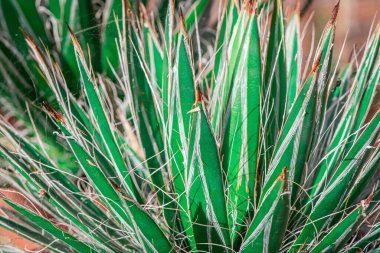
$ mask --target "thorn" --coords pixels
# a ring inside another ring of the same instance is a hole
[[[255,3],[257,3],[253,0],[247,0],[245,3],[245,9],[249,15],[252,15],[254,13],[255,9]]]
[[[170,7],[169,5],[170,9],[170,13],[173,17],[174,16],[175,6],[175,0],[170,0]]]
[[[195,96],[195,101],[193,105],[194,108],[192,109],[188,112],[186,113],[192,113],[200,111],[200,107],[199,109],[198,104],[202,103],[203,99],[202,100],[203,95],[201,91],[199,86],[197,86],[197,88]]]
[[[85,56],[80,44],[76,37],[74,33],[68,24],[66,22],[66,25],[70,34],[72,40],[74,44],[74,48],[75,52],[77,52],[83,63],[84,66],[85,64],[86,71],[90,72],[89,71],[88,67],[85,63]]]
[[[340,1],[341,0],[338,0],[338,1],[333,10],[331,15],[329,23],[332,25],[334,25],[335,24],[339,9]]]
[[[47,101],[43,101],[43,105],[46,109],[56,121],[61,123],[63,124],[65,123],[65,119],[63,114],[57,112]]]
[[[285,168],[283,169],[281,175],[280,176],[280,180],[285,181],[286,181],[287,167],[283,167]]]
[[[367,216],[366,212],[368,207],[374,196],[374,194],[375,193],[371,192],[367,199],[362,200],[360,204],[362,207],[362,215],[366,220]]]
[[[180,10],[180,30],[182,34],[186,37],[187,37],[187,31],[185,19],[182,9],[183,8],[179,8]]]
[[[114,181],[110,179],[109,180],[110,184],[112,185],[117,192],[123,192],[123,189]]]
[[[123,6],[126,12],[130,11],[131,10],[131,6],[130,5],[129,0],[123,0]]]
[[[369,204],[372,200],[374,196],[374,194],[372,191],[371,193],[366,200],[366,203]]]
[[[74,49],[79,53],[83,60],[85,59],[84,54],[81,47],[79,42],[76,37],[74,33],[68,24],[67,22],[66,25],[68,29],[72,40],[74,44]]]
[[[80,48],[80,45],[74,33],[67,22],[66,23],[66,27],[67,27],[69,32],[74,44]]]
[[[298,15],[300,15],[300,0],[297,0],[295,9],[295,13]]]
[[[81,49],[81,47],[74,33],[67,22],[66,21],[66,25],[68,29],[70,36],[74,44],[74,48],[78,48],[76,49],[80,50],[80,52],[83,56],[83,53]]]
[[[19,28],[21,32],[25,38],[30,47],[31,47],[36,50],[42,55],[39,49],[36,44],[35,44],[33,40],[25,30],[20,27],[21,28]]]
[[[32,41],[31,37],[28,35],[22,27],[19,27],[19,29],[23,35],[26,39],[26,40],[31,41]]]
[[[197,86],[196,95],[196,99],[195,104],[201,103],[203,99],[202,98],[203,95],[201,91],[199,86]]]
[[[313,67],[312,72],[314,72],[315,73],[318,69],[319,68],[322,55],[322,53],[320,53]]]

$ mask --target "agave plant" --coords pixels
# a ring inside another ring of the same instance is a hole
[[[304,54],[301,49],[300,17],[297,9],[288,17],[284,17],[282,1],[221,1],[215,33],[205,33],[209,1],[163,1],[158,13],[148,13],[144,1],[98,0],[35,1],[15,0],[0,0],[0,111],[1,197],[8,205],[1,210],[0,225],[54,252],[371,252],[377,250],[380,237],[379,209],[380,187],[376,178],[380,161],[380,112],[370,113],[380,76],[380,25],[371,31],[367,43],[343,65],[341,58],[333,58],[335,24],[339,3],[335,7],[316,48]]]

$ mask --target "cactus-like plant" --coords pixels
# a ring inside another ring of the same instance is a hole
[[[339,3],[335,7],[315,50],[302,55],[299,14],[297,10],[285,20],[281,0],[267,1],[221,1],[215,36],[203,36],[202,24],[209,0],[184,1],[179,5],[170,0],[160,5],[162,15],[147,13],[144,1],[112,0],[68,0],[64,1],[0,0],[0,111],[1,197],[8,205],[1,210],[0,225],[41,245],[52,252],[274,252],[371,252],[377,248],[380,237],[380,224],[376,218],[379,209],[380,186],[373,176],[378,172],[380,160],[380,113],[369,114],[380,78],[380,25],[372,32],[366,44],[345,65],[333,59],[335,24]],[[9,196],[21,195],[23,200]]]

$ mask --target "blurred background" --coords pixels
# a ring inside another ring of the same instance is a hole
[[[366,42],[372,25],[376,26],[379,21],[380,4],[380,0],[340,0],[340,10],[338,15],[336,29],[337,27],[336,33],[335,54],[339,54],[339,52],[347,35],[345,50],[343,56],[343,60],[347,60],[352,49],[355,45],[359,48]],[[304,26],[308,19],[312,14],[312,23],[315,27],[316,37],[321,33],[330,16],[330,13],[337,1],[331,0],[314,0],[312,1],[309,0],[300,2],[304,2],[304,6],[308,3],[310,3],[305,13],[303,13],[302,19],[302,23]],[[288,6],[295,5],[296,0],[284,0],[284,10]]]
[[[339,54],[339,50],[341,49],[346,36],[347,35],[346,44],[342,60],[347,60],[355,44],[359,48],[365,43],[367,39],[372,25],[376,26],[380,19],[380,0],[340,0],[340,8],[337,19],[336,32],[335,54]],[[338,0],[283,0],[283,8],[286,16],[294,11],[299,1],[301,13],[301,31],[306,30],[304,45],[305,49],[310,42],[313,26],[315,29],[316,40],[322,32],[326,24],[330,17],[331,12],[336,4]],[[217,13],[217,8],[225,0],[213,0],[214,7],[215,11],[211,11],[211,13]],[[213,23],[217,17],[211,19]],[[309,24],[306,28],[309,19],[311,19]]]
[[[337,28],[335,44],[335,59],[337,59],[346,37],[346,44],[342,56],[342,61],[347,62],[354,47],[357,52],[366,41],[372,26],[376,26],[379,22],[380,0],[341,0],[337,23]],[[301,20],[302,22],[301,31],[305,30],[305,38],[303,42],[303,50],[305,55],[309,51],[313,30],[315,33],[315,38],[319,38],[334,6],[337,0],[283,0],[285,13],[289,14],[295,7],[299,1],[302,16]],[[23,239],[18,236],[0,228],[0,249],[6,245],[13,246],[26,251],[37,250],[41,250],[38,246]],[[210,27],[217,21],[217,15],[220,4],[225,2],[225,0],[211,0],[213,1],[210,13],[208,18]],[[157,0],[151,0],[148,6],[150,10],[154,10]],[[377,99],[377,105],[373,107],[376,111],[380,106],[380,99]],[[17,194],[11,198],[20,198]]]

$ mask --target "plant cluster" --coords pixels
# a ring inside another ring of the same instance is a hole
[[[206,34],[202,28],[207,18],[209,0],[165,1],[160,5],[160,15],[147,12],[144,1],[114,0],[48,0],[44,1],[0,0],[0,154],[3,158],[0,170],[0,196],[8,205],[0,213],[0,225],[23,236],[53,252],[243,252],[373,252],[379,247],[380,225],[377,218],[380,196],[380,186],[374,178],[380,166],[380,112],[369,113],[374,100],[380,76],[380,25],[373,29],[366,44],[344,64],[333,58],[335,26],[339,3],[335,7],[315,49],[302,53],[299,10],[284,18],[282,0],[265,1],[239,0],[221,1],[215,35]],[[12,194],[21,196],[23,201],[12,198]],[[6,247],[4,253],[16,250]]]

